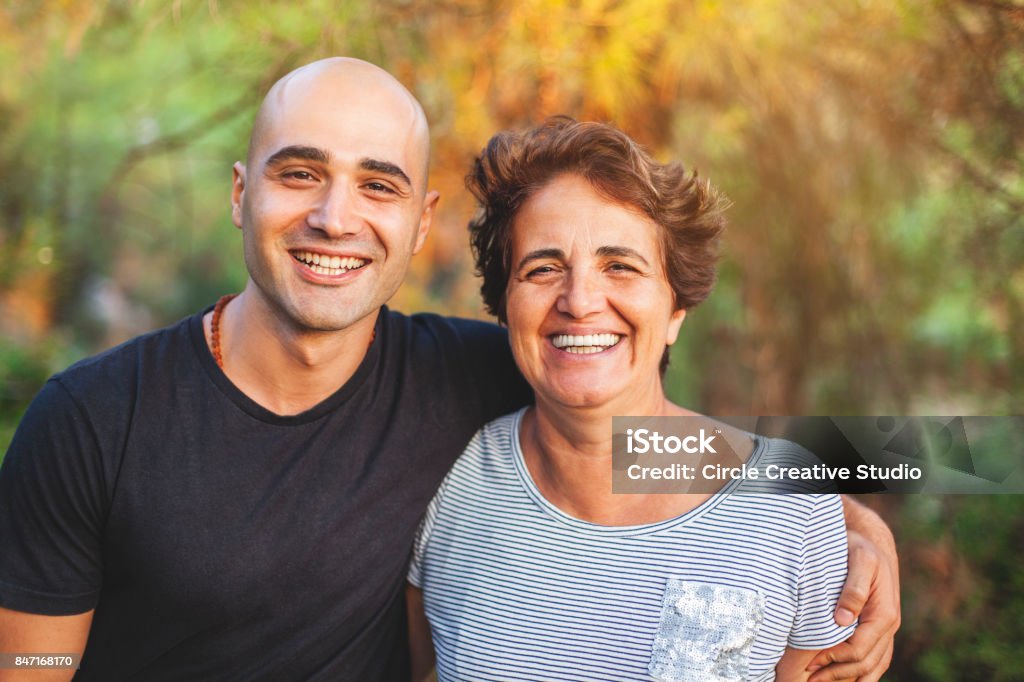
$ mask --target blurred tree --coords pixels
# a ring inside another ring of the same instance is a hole
[[[674,392],[712,411],[781,412],[1012,410],[1024,387],[1021,352],[1022,324],[1020,126],[1024,96],[1020,9],[984,1],[875,3],[553,0],[514,2],[362,3],[320,1],[297,12],[285,2],[227,6],[213,2],[25,3],[0,15],[8,39],[0,50],[0,118],[8,132],[0,146],[2,242],[9,256],[0,267],[0,305],[12,312],[0,331],[25,343],[61,326],[85,347],[100,347],[192,310],[243,281],[236,235],[225,219],[229,163],[243,154],[244,136],[261,90],[291,67],[322,55],[348,52],[383,64],[412,85],[434,121],[435,183],[444,193],[440,223],[428,253],[417,261],[400,301],[411,306],[480,311],[468,272],[463,224],[471,209],[460,182],[469,160],[495,130],[536,123],[555,112],[614,121],[664,158],[677,157],[709,174],[735,200],[721,284],[708,309],[692,316],[676,364],[716,368],[716,373],[679,371],[671,377]]]

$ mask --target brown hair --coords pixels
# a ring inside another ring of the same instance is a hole
[[[505,294],[511,267],[511,227],[516,214],[526,200],[558,175],[572,172],[588,180],[596,190],[610,199],[641,210],[660,226],[667,275],[678,308],[691,309],[705,299],[714,285],[718,239],[726,223],[723,214],[726,202],[706,179],[699,181],[695,172],[689,175],[680,163],[659,164],[623,132],[608,123],[578,122],[561,115],[525,132],[503,131],[492,137],[475,162],[465,182],[480,204],[480,213],[468,224],[477,273],[482,279],[481,292],[487,310],[505,323]]]

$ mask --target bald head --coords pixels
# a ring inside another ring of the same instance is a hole
[[[314,116],[326,117],[336,115],[340,118],[360,116],[403,146],[412,180],[419,193],[425,193],[429,160],[429,130],[425,115],[418,101],[397,79],[381,68],[361,60],[344,57],[334,57],[317,61],[301,67],[284,76],[271,87],[257,113],[250,138],[246,166],[264,163],[273,153],[285,130],[291,138],[302,135],[304,122]]]

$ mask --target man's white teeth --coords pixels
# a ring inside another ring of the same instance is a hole
[[[353,257],[328,256],[311,252],[295,252],[294,257],[305,264],[312,270],[318,274],[333,275],[341,274],[347,271],[357,269],[365,265],[367,261]]]
[[[583,354],[597,353],[617,344],[622,337],[616,334],[602,334],[572,335],[562,334],[553,337],[552,342],[555,347],[572,353]]]

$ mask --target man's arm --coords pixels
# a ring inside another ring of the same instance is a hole
[[[836,623],[847,625],[860,618],[856,632],[849,640],[823,651],[812,660],[807,670],[814,673],[809,682],[826,682],[853,678],[859,682],[877,682],[891,663],[894,635],[900,624],[900,604],[898,560],[894,538],[884,521],[873,511],[845,494],[842,498],[849,540],[849,571],[836,611]]]
[[[0,608],[0,653],[15,654],[82,654],[85,647],[94,611],[68,616],[43,616]],[[75,673],[74,669],[0,669],[0,682],[40,681],[55,682],[70,680]]]
[[[92,424],[60,381],[51,379],[40,391],[23,417],[0,468],[0,652],[11,654],[80,654],[84,651],[102,579],[99,537],[103,512],[103,472]],[[0,669],[0,680],[69,680],[75,670],[61,669]]]

